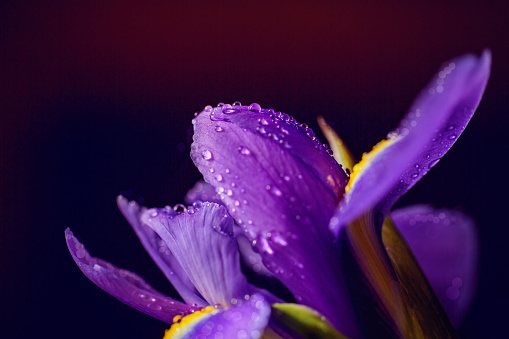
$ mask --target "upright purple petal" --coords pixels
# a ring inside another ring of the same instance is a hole
[[[213,185],[236,222],[245,229],[246,235],[263,258],[266,266],[295,296],[299,302],[319,311],[344,333],[350,334],[355,333],[355,323],[352,319],[351,305],[346,292],[340,266],[337,261],[338,251],[327,228],[328,222],[343,192],[347,177],[340,167],[328,153],[309,128],[297,124],[294,119],[283,113],[275,113],[271,110],[262,110],[255,103],[249,107],[227,105],[213,109],[208,107],[194,119],[195,134],[190,155],[207,182]],[[329,294],[322,291],[335,291]]]
[[[221,312],[214,314],[202,321],[191,329],[183,338],[209,338],[213,339],[222,338],[238,338],[255,339],[262,338],[265,329],[269,322],[271,311],[270,304],[260,295],[247,296],[248,300],[243,300],[236,306],[227,309]]]
[[[149,227],[141,223],[140,217],[147,209],[139,205],[133,201],[129,202],[124,196],[117,196],[117,202],[118,206],[123,215],[133,228],[144,247],[161,270],[186,303],[204,307],[208,305],[199,295],[180,265],[159,235]]]
[[[391,217],[400,232],[408,244],[448,315],[453,325],[458,326],[472,301],[477,283],[477,277],[479,246],[475,225],[472,219],[457,211],[437,210],[427,206],[413,206],[391,212]]]
[[[154,289],[141,278],[137,275],[124,269],[120,269],[109,263],[100,259],[92,257],[90,255],[81,243],[76,239],[71,231],[68,228],[65,233],[68,247],[74,260],[83,273],[93,282],[102,289],[121,301],[130,306],[149,315],[171,324],[175,315],[186,315],[199,308],[192,307],[170,298],[162,294]]]
[[[378,205],[376,209],[385,215],[394,203],[426,173],[433,167],[455,142],[471,118],[481,99],[489,77],[491,61],[490,51],[485,51],[481,56],[467,55],[447,63],[420,94],[398,128],[388,136],[388,141],[377,151],[365,156],[369,159],[358,174],[336,212],[336,219],[331,227],[337,233],[337,228],[355,219],[368,210]]]
[[[249,284],[241,271],[237,243],[233,233],[233,221],[224,207],[213,203],[206,202],[201,205],[191,206],[184,212],[178,214],[170,208],[160,209],[151,209],[142,214],[142,221],[156,232],[164,241],[181,266],[185,273],[201,295],[209,304],[226,306],[230,305],[233,299],[243,298],[247,294],[257,290]]]

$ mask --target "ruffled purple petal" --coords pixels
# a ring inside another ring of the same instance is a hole
[[[347,177],[341,168],[328,153],[309,128],[302,127],[286,114],[261,109],[254,103],[251,107],[227,105],[213,109],[208,107],[194,119],[194,141],[190,155],[206,181],[213,185],[236,222],[245,229],[246,234],[262,257],[266,266],[294,295],[299,302],[317,310],[325,316],[344,333],[354,333],[354,321],[347,318],[353,314],[347,294],[341,292],[344,285],[341,268],[337,261],[338,251],[326,226],[343,192]],[[329,294],[322,291],[335,291]]]
[[[209,338],[213,339],[222,338],[236,338],[257,339],[262,337],[265,329],[269,322],[271,311],[270,304],[260,295],[248,296],[249,300],[243,300],[237,305],[215,314],[205,319],[192,328],[189,333],[184,336],[186,338],[197,338],[204,339]]]
[[[201,295],[209,304],[227,306],[231,304],[232,299],[242,298],[247,294],[258,290],[249,284],[241,271],[237,243],[233,233],[233,221],[224,207],[214,203],[205,202],[188,208],[185,212],[177,213],[172,208],[158,209],[153,208],[147,211],[142,215],[141,220],[156,232],[164,241],[173,255],[177,259],[185,273]]]
[[[142,244],[151,257],[168,279],[186,303],[204,307],[208,305],[201,297],[199,297],[196,290],[178,262],[172,254],[160,236],[149,227],[141,223],[141,215],[148,209],[139,205],[133,201],[128,201],[124,196],[117,196],[117,204],[120,210],[126,219],[130,224],[136,233]]]
[[[258,274],[264,275],[268,277],[272,277],[272,275],[265,267],[262,261],[260,254],[254,251],[251,245],[251,241],[245,236],[242,228],[235,224],[234,227],[234,233],[237,240],[242,262],[249,268]],[[219,195],[215,190],[213,186],[207,183],[203,180],[199,180],[188,192],[185,198],[185,202],[190,205],[197,202],[207,202],[205,201],[214,202],[223,205],[223,203]]]
[[[481,56],[467,55],[447,63],[418,97],[398,128],[394,132],[389,134],[389,138],[394,140],[374,155],[372,159],[358,175],[336,212],[336,220],[330,225],[337,235],[337,228],[355,219],[368,210],[373,208],[385,215],[394,203],[426,173],[433,167],[455,142],[471,118],[481,99],[489,77],[491,62],[491,54],[486,50]]]
[[[434,209],[428,206],[413,206],[397,210],[391,213],[391,217],[397,228],[405,239],[452,322],[455,327],[459,325],[472,301],[476,289],[478,264],[479,244],[475,225],[472,219],[457,211],[443,210]]]
[[[93,282],[102,289],[116,298],[128,305],[138,310],[168,323],[172,323],[174,315],[186,315],[199,308],[192,307],[170,298],[162,294],[154,289],[141,278],[137,275],[124,269],[120,269],[109,263],[100,259],[92,257],[81,243],[76,238],[68,228],[65,233],[67,245],[74,260],[83,273]]]

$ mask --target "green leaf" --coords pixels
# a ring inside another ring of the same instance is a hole
[[[326,318],[316,311],[306,306],[297,304],[287,303],[277,303],[272,305],[272,309],[271,321],[275,321],[278,325],[283,327],[290,332],[303,338],[318,339],[322,338],[339,339],[347,338],[336,330],[326,319]]]

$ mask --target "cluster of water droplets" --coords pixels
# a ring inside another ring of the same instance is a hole
[[[259,115],[259,126],[255,129],[260,135],[271,139],[287,148],[293,148],[293,145],[289,142],[287,137],[290,133],[295,132],[290,129],[296,130],[305,135],[314,142],[315,148],[323,151],[333,158],[333,151],[329,149],[327,144],[322,144],[308,125],[304,123],[300,124],[291,116],[283,112],[275,111],[272,109],[263,109],[258,103],[253,103],[247,106],[242,105],[238,100],[232,104],[219,103],[214,109],[211,105],[204,107],[204,112],[210,113],[209,117],[212,121],[223,122],[231,122],[231,115],[243,112],[249,112]],[[251,151],[244,146],[239,146],[239,150],[240,154],[249,155]],[[216,132],[220,133],[225,131],[225,127],[218,124],[213,128]],[[211,159],[211,153],[202,154],[205,160]],[[275,130],[269,126],[276,126]],[[194,119],[192,123],[197,123]]]
[[[429,89],[428,88],[429,94],[431,94],[432,95],[436,93],[443,93],[444,89],[443,85],[446,79],[452,72],[456,67],[455,63],[453,62],[444,67],[438,74],[436,78],[433,81]]]

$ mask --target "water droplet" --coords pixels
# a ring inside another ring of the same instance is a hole
[[[239,112],[237,109],[233,108],[225,108],[221,111],[225,114],[233,114]]]
[[[455,135],[451,135],[447,138],[450,140],[455,140],[457,136]]]
[[[180,213],[185,212],[187,211],[186,207],[182,204],[179,204],[175,205],[173,209],[174,209],[175,212]]]
[[[216,180],[220,182],[224,179],[223,178],[221,174],[217,174],[215,177]]]
[[[209,171],[210,173],[214,173],[216,171],[212,168],[210,168]]]
[[[208,150],[206,150],[202,152],[202,158],[207,161],[212,160],[212,153]]]
[[[414,173],[411,175],[411,179],[412,178],[414,179],[418,177],[418,173]]]
[[[208,105],[204,108],[204,112],[205,110],[207,112],[212,110],[212,106]]]
[[[326,151],[329,156],[333,156],[333,151],[331,149],[327,149]]]
[[[261,111],[261,107],[260,105],[256,103],[253,103],[247,108],[251,111],[255,112],[259,112]]]
[[[304,129],[305,129],[305,130],[309,128],[307,124],[306,123],[302,123],[300,126]]]
[[[230,173],[230,169],[226,168],[225,171],[226,174],[229,174]]]
[[[243,146],[239,146],[238,149],[241,154],[246,155],[250,155],[251,151],[247,148]]]
[[[267,189],[274,195],[280,197],[283,195],[281,191],[278,187],[274,186],[267,185]]]
[[[218,103],[217,107],[223,107],[225,104],[223,102],[219,102],[221,103]]]
[[[223,130],[224,129],[220,126],[216,126],[215,129],[216,132],[222,132]]]
[[[429,163],[428,168],[429,169],[430,169],[441,159],[439,158],[433,160]]]
[[[233,194],[233,191],[230,189],[227,190],[227,195],[230,196],[234,195]]]
[[[269,123],[265,118],[261,118],[259,119],[258,120],[259,124],[267,126],[265,125],[269,125]]]
[[[235,101],[233,104],[233,106],[240,106],[241,104],[241,102],[239,101]]]
[[[454,129],[455,127],[453,125],[449,125],[451,126],[448,126],[446,130],[449,131]]]
[[[262,126],[263,127],[259,127],[258,126],[257,131],[262,134],[266,134],[266,131],[264,127]]]

